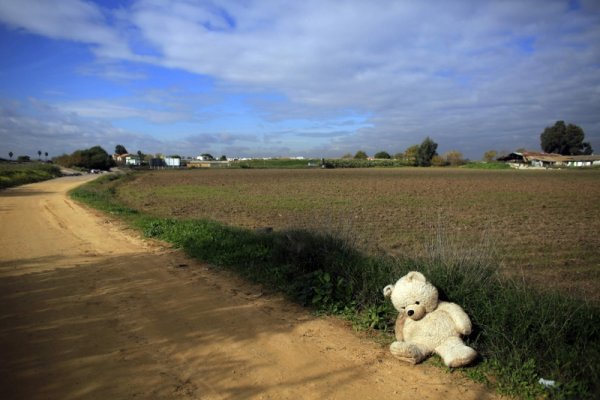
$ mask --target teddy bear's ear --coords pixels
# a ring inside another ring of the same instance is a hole
[[[406,280],[409,282],[415,281],[426,282],[426,278],[425,277],[422,273],[414,271],[410,271],[406,276]]]
[[[392,294],[394,286],[395,285],[387,285],[383,290],[383,294],[385,298],[389,298]]]

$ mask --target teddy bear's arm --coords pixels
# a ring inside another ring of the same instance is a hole
[[[472,329],[472,325],[469,317],[462,308],[458,305],[454,303],[444,302],[439,302],[438,309],[446,312],[450,316],[454,323],[458,333],[464,335],[469,335]]]
[[[395,334],[396,340],[400,342],[404,340],[403,333],[404,324],[406,319],[406,314],[402,311],[397,317],[395,324]]]

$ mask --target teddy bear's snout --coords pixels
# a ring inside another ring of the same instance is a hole
[[[418,305],[413,305],[406,308],[406,315],[410,318],[416,321],[417,321],[424,317],[426,312],[424,307],[421,305],[416,304]]]

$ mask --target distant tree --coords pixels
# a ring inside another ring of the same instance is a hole
[[[115,165],[111,156],[100,146],[95,146],[91,148],[82,150],[77,150],[70,155],[63,155],[55,158],[55,162],[60,165],[67,167],[77,167],[85,169],[99,169],[106,170]]]
[[[593,150],[589,142],[584,142],[585,135],[583,129],[576,125],[572,124],[565,125],[565,121],[558,121],[551,127],[546,127],[540,137],[542,150],[549,153],[557,153],[563,155],[587,155],[592,154]]]
[[[31,161],[30,157],[27,155],[21,155],[17,157],[17,161],[20,162],[27,162]]]
[[[10,150],[9,153],[8,153],[11,160],[12,160],[13,154],[12,150],[11,152]]]
[[[430,165],[438,167],[442,167],[448,165],[447,159],[443,157],[438,155],[435,155],[431,158]]]
[[[121,155],[124,154],[128,154],[128,152],[126,148],[123,145],[119,144],[115,146],[115,154]]]
[[[226,155],[222,155],[219,159],[219,161],[227,161],[227,159]]]
[[[379,159],[390,159],[392,158],[390,154],[384,151],[379,151],[381,152],[377,152],[374,156],[374,158]]]
[[[367,159],[368,157],[368,156],[365,151],[361,150],[358,150],[354,156],[354,159]]]
[[[462,153],[458,151],[454,150],[447,152],[444,156],[446,163],[452,166],[457,166],[465,164],[465,161]]]
[[[138,150],[137,153],[137,155],[140,161],[140,165],[144,160],[145,158],[145,154],[140,150]]]
[[[494,162],[498,155],[498,152],[495,150],[487,150],[483,155],[483,160],[486,162]]]
[[[428,137],[420,144],[416,157],[416,162],[418,166],[430,166],[432,158],[437,155],[436,149],[437,151],[438,144]]]
[[[45,157],[45,160],[47,160],[48,154],[48,152],[46,152],[44,153]]]
[[[38,152],[38,160],[41,160],[41,156],[42,152],[41,150],[38,150],[37,154]]]
[[[417,165],[417,154],[419,150],[420,145],[413,145],[409,147],[408,147],[403,154],[403,160],[407,163],[411,165]]]
[[[214,160],[214,157],[209,153],[204,153],[200,155],[205,159],[203,160],[212,161]]]
[[[341,158],[344,159],[352,159],[353,157],[353,155],[349,153],[344,154]]]

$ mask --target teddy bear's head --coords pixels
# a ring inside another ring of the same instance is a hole
[[[397,281],[396,284],[386,286],[383,290],[384,297],[390,297],[393,305],[401,313],[405,313],[406,316],[416,321],[424,317],[426,313],[434,311],[438,304],[438,291],[431,283],[427,281],[424,275],[418,272],[412,271]]]

